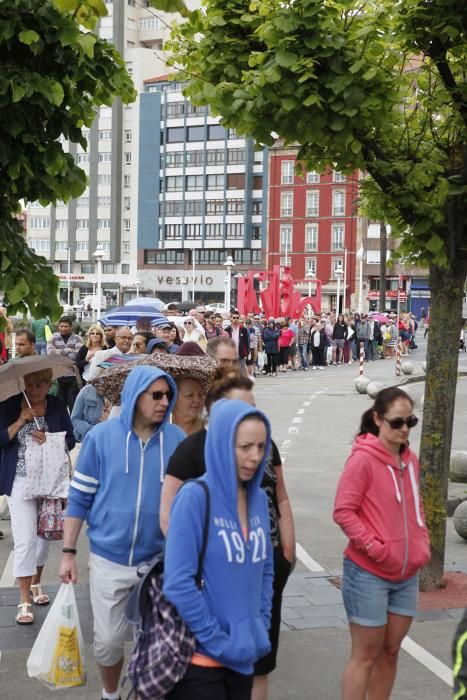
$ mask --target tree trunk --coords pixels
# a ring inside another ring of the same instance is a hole
[[[462,262],[452,261],[451,266],[444,269],[430,264],[430,285],[431,295],[425,394],[420,455],[422,493],[427,524],[430,532],[432,559],[428,566],[421,573],[421,590],[433,590],[441,586],[443,582],[446,527],[446,508],[456,389],[463,293],[466,270]]]
[[[386,282],[387,260],[387,230],[384,222],[380,222],[380,268],[379,311],[384,314],[386,307]]]

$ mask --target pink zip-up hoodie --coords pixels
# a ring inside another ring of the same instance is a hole
[[[338,484],[333,515],[334,519],[350,540],[344,554],[359,566],[373,574],[389,580],[400,581],[414,576],[430,559],[429,537],[424,518],[423,507],[419,493],[419,462],[414,452],[407,447],[401,455],[401,469],[394,457],[377,437],[371,434],[365,434],[356,439]]]

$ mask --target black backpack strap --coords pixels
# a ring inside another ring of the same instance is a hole
[[[196,480],[196,483],[204,490],[206,497],[206,506],[203,530],[203,536],[201,549],[199,555],[198,564],[198,568],[195,579],[197,585],[200,590],[204,587],[204,582],[202,574],[203,564],[207,546],[210,518],[210,493],[207,484],[201,480]]]

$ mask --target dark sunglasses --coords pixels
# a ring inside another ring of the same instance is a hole
[[[169,404],[172,398],[172,393],[169,391],[146,391],[152,398],[155,401],[162,401],[164,397],[167,397]]]
[[[406,419],[401,418],[403,417],[399,417],[392,419],[388,419],[383,416],[383,420],[387,422],[392,429],[396,430],[400,429],[405,425],[410,429],[414,427],[418,424],[418,419],[415,415],[411,415]]]
[[[188,322],[184,322],[184,325],[192,325],[194,324],[190,321],[186,321]]]

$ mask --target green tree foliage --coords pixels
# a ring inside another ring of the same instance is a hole
[[[135,98],[134,89],[122,59],[113,46],[92,32],[99,16],[107,13],[103,0],[74,1],[68,0],[0,0],[0,128],[2,135],[0,146],[0,283],[11,313],[30,310],[36,317],[48,314],[55,316],[61,311],[57,300],[58,282],[44,258],[36,255],[26,247],[21,226],[16,218],[21,201],[40,201],[43,205],[78,197],[86,187],[86,175],[75,163],[72,156],[64,151],[58,138],[63,137],[86,148],[87,143],[82,134],[82,128],[91,126],[100,105],[110,105],[116,96],[127,102]]]
[[[248,5],[241,0],[208,0],[203,9],[192,12],[188,21],[176,29],[171,42],[175,65],[188,82],[185,92],[195,104],[208,104],[214,114],[221,115],[223,124],[257,140],[258,144],[273,144],[278,135],[287,144],[299,144],[299,158],[307,169],[324,170],[328,165],[348,173],[357,168],[368,175],[361,190],[368,206],[391,224],[394,234],[403,236],[400,252],[406,259],[429,267],[432,297],[427,380],[421,453],[426,507],[432,542],[433,564],[426,579],[427,585],[439,583],[443,572],[447,478],[452,431],[462,296],[467,269],[467,70],[466,43],[467,18],[465,0],[301,0],[252,0]],[[432,441],[433,434],[442,434],[443,441]]]

